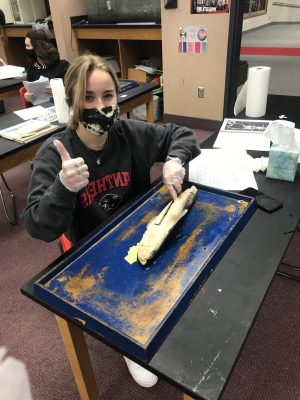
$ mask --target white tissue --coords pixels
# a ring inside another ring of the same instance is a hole
[[[65,90],[62,79],[60,78],[55,78],[50,80],[55,107],[56,111],[57,119],[59,123],[67,123],[69,119],[69,108],[67,104],[65,99],[66,95],[65,94]]]
[[[269,138],[274,144],[281,146],[290,148],[296,146],[295,133],[295,123],[290,121],[282,120],[275,120],[270,123],[265,132],[265,136]]]
[[[260,171],[264,172],[267,168],[268,164],[268,157],[263,157],[263,156],[259,158],[254,158],[249,155],[248,154],[249,166],[252,170],[252,171],[256,173]]]

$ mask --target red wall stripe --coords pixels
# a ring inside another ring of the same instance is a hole
[[[300,48],[289,48],[271,47],[273,48],[267,47],[241,47],[240,52],[241,55],[260,55],[281,56],[300,56]]]

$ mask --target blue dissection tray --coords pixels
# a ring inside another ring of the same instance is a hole
[[[124,260],[130,247],[137,244],[140,240],[150,219],[159,213],[171,199],[165,187],[160,184],[153,189],[123,212],[107,226],[99,231],[86,243],[69,254],[47,274],[35,282],[35,292],[41,299],[54,306],[73,319],[99,334],[114,346],[144,361],[149,361],[188,306],[194,296],[255,210],[257,203],[251,198],[194,184],[198,189],[196,200],[190,210],[177,224],[155,258],[144,267],[137,262],[131,265]]]

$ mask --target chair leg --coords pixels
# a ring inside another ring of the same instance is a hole
[[[1,178],[4,184],[7,191],[8,191],[9,195],[11,198],[11,206],[12,210],[11,212],[11,216],[9,216],[6,205],[4,199],[1,187],[0,188],[0,199],[2,203],[6,218],[7,218],[8,222],[15,226],[16,222],[16,207],[15,198],[14,194],[8,185],[6,179],[5,179],[3,174],[1,172]]]

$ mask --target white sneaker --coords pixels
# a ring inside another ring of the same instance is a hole
[[[124,356],[124,358],[130,373],[135,381],[137,383],[141,386],[147,388],[149,388],[153,386],[157,383],[158,379],[158,377],[136,363],[129,359]]]

